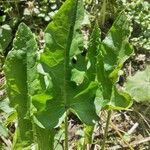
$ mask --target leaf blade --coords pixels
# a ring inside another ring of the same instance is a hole
[[[7,87],[7,91],[10,101],[11,105],[16,109],[18,118],[18,127],[16,133],[16,138],[14,141],[14,147],[15,149],[19,149],[21,147],[28,147],[33,142],[32,123],[30,119],[31,109],[31,95],[33,94],[32,85],[28,84],[34,81],[34,72],[36,65],[35,66],[36,58],[37,45],[31,30],[23,23],[21,23],[18,28],[13,44],[13,48],[11,52],[8,55],[6,59],[5,64],[4,71],[5,71]],[[32,76],[31,74],[32,71]]]
[[[146,66],[148,67],[143,71],[141,71],[137,72],[134,76],[131,76],[127,78],[127,82],[125,84],[125,89],[133,98],[136,102],[149,102],[150,100],[150,91],[149,93],[150,87],[150,66]]]
[[[78,109],[89,111],[84,107],[73,107],[74,101],[82,101],[82,99],[77,99],[73,98],[77,95],[86,88],[87,88],[90,82],[85,82],[86,75],[84,76],[85,70],[79,70],[75,69],[76,67],[72,64],[71,60],[73,56],[80,55],[82,51],[81,50],[82,45],[83,41],[80,29],[81,29],[81,23],[83,19],[84,14],[83,1],[81,0],[67,0],[55,16],[53,21],[49,24],[45,31],[47,37],[46,46],[44,52],[41,56],[41,62],[42,60],[44,70],[49,73],[50,77],[51,77],[53,86],[52,99],[48,101],[45,107],[45,110],[41,111],[40,113],[35,115],[39,122],[44,125],[45,128],[51,128],[56,126],[59,122],[59,118],[62,118],[66,111],[75,111],[75,113],[78,113],[79,118],[84,118],[81,120],[87,121],[80,112],[82,112]],[[52,64],[51,61],[57,58],[50,58],[48,55],[53,52],[53,56],[59,56],[59,58],[57,57],[58,62]],[[88,122],[93,120],[92,117],[97,114],[95,113],[94,107],[91,107],[92,115]],[[76,76],[76,72],[81,72],[80,76],[82,79],[82,81]],[[94,104],[94,96],[92,95],[93,98],[89,97],[90,103]],[[84,99],[83,102],[86,106],[88,104]],[[46,115],[44,114],[49,114],[45,119],[42,118]],[[49,119],[51,121],[45,121]]]

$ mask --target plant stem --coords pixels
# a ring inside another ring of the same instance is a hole
[[[102,27],[103,26],[105,22],[106,14],[106,12],[107,0],[103,0],[102,9],[101,7],[100,15],[101,13],[100,17],[102,17],[100,19]]]
[[[112,111],[110,110],[109,109],[108,113],[106,125],[104,133],[104,137],[101,150],[104,150],[105,148],[105,144],[107,139],[108,131],[109,124],[111,119],[111,115]]]
[[[65,150],[68,150],[68,113],[66,111],[65,124]]]

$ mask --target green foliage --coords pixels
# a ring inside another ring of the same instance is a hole
[[[12,33],[10,26],[6,24],[0,27],[0,53],[2,53],[3,54],[5,49],[6,49],[10,42],[11,42],[12,38],[12,34],[11,31]]]
[[[4,66],[7,83],[7,92],[10,100],[11,106],[15,108],[17,112],[18,122],[18,127],[16,133],[16,140],[14,146],[15,150],[21,147],[26,147],[30,145],[33,141],[32,125],[30,116],[31,112],[31,96],[33,93],[33,89],[32,91],[33,86],[32,82],[33,82],[35,77],[34,72],[36,68],[35,64],[36,62],[36,55],[37,47],[36,42],[31,31],[30,30],[26,25],[22,23],[18,28],[15,39],[14,38],[13,48],[11,52],[9,53],[5,62],[5,68]]]
[[[129,1],[127,0],[117,0],[118,2],[118,6],[122,6],[123,9],[125,9],[127,15],[132,21],[131,27],[133,31],[131,38],[131,40],[132,44],[138,48],[143,48],[147,50],[150,50],[150,13],[149,15],[150,7],[150,3],[148,1],[144,0]]]
[[[143,71],[138,71],[134,76],[130,76],[127,78],[127,82],[125,84],[126,91],[133,97],[135,101],[140,102],[150,102],[150,91],[149,93],[150,89],[150,66],[146,66],[148,67]]]
[[[55,127],[59,123],[59,119],[68,111],[72,111],[73,113],[77,114],[82,121],[87,124],[93,124],[93,120],[97,120],[98,118],[95,112],[94,103],[94,91],[96,90],[97,84],[94,82],[90,82],[90,80],[86,79],[83,75],[86,70],[78,70],[75,65],[73,65],[71,61],[74,56],[79,57],[82,52],[82,43],[83,41],[80,29],[84,14],[83,4],[82,1],[74,0],[68,0],[60,9],[53,19],[48,26],[45,31],[45,36],[46,44],[44,52],[41,56],[41,60],[43,63],[44,70],[49,73],[52,83],[52,100],[47,99],[45,107],[42,111],[37,112],[36,117],[37,119],[44,127],[49,128]],[[80,80],[77,76],[77,72],[80,77]],[[82,67],[83,64],[78,64]]]
[[[39,76],[40,76],[37,72],[37,51],[38,49],[36,41],[32,33],[28,27],[23,23],[21,23],[18,28],[15,39],[14,38],[13,48],[12,50],[8,55],[6,59],[4,69],[6,77],[7,83],[7,92],[10,102],[11,106],[15,108],[17,112],[18,124],[18,125],[14,138],[14,149],[19,149],[25,147],[30,147],[34,140],[39,144],[39,149],[44,146],[46,142],[52,141],[52,139],[53,135],[50,135],[51,131],[45,131],[39,128],[36,128],[36,125],[33,124],[32,113],[33,113],[32,100],[32,96],[36,94],[35,93],[40,95],[40,92],[43,92],[43,96],[44,98],[45,94],[42,90],[42,86],[40,84]],[[43,133],[46,132],[45,137],[47,140],[42,143],[38,140],[42,137],[39,136],[34,138],[35,134]],[[45,149],[50,149],[48,144],[48,148],[45,147]],[[32,132],[34,131],[35,133]]]
[[[54,148],[55,131],[54,128],[59,126],[65,120],[65,135],[67,135],[67,115],[71,112],[75,114],[82,122],[86,124],[84,131],[85,136],[84,143],[92,143],[92,134],[94,127],[94,123],[99,120],[96,108],[95,104],[110,109],[118,109],[116,110],[126,109],[131,106],[132,102],[131,97],[126,93],[117,89],[116,84],[118,80],[118,73],[125,61],[129,58],[133,51],[132,46],[129,44],[128,39],[130,34],[128,21],[126,16],[122,12],[116,20],[103,41],[100,40],[100,31],[97,22],[91,35],[87,55],[87,57],[82,56],[84,42],[81,30],[84,16],[83,0],[67,0],[59,10],[53,19],[48,25],[45,31],[45,46],[44,51],[40,53],[40,59],[38,56],[38,47],[34,36],[29,28],[23,23],[20,24],[13,43],[13,48],[6,58],[4,70],[5,72],[7,84],[7,91],[11,106],[16,109],[18,122],[17,129],[14,138],[14,149],[24,148],[29,149],[32,145],[42,150],[48,150]]]
[[[127,18],[123,12],[122,12],[115,21],[111,28],[108,32],[104,40],[101,42],[99,50],[100,50],[98,55],[97,58],[97,76],[99,83],[100,81],[101,86],[100,91],[101,89],[104,101],[103,104],[107,105],[108,108],[113,109],[125,109],[131,106],[132,102],[131,98],[128,94],[118,90],[115,85],[118,80],[118,73],[121,68],[123,64],[130,56],[133,52],[133,47],[129,44],[128,40],[130,35],[130,31],[128,27],[129,25]]]

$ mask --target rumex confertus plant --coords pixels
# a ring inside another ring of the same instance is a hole
[[[84,13],[83,0],[67,0],[59,10],[47,27],[45,31],[45,47],[43,52],[39,54],[36,41],[30,29],[23,23],[20,24],[13,43],[13,47],[6,59],[4,68],[7,82],[7,91],[11,106],[17,110],[18,124],[14,138],[13,149],[25,148],[30,149],[33,145],[38,149],[45,150],[54,149],[54,144],[55,128],[59,126],[64,120],[65,124],[65,150],[68,150],[68,114],[71,112],[75,114],[83,123],[90,127],[90,131],[86,130],[84,131],[91,132],[95,123],[99,120],[97,113],[99,111],[95,105],[99,105],[109,110],[119,110],[126,109],[131,106],[132,102],[131,97],[126,93],[118,90],[115,86],[118,80],[118,72],[127,58],[133,53],[132,46],[129,44],[128,39],[130,33],[128,27],[128,20],[122,11],[114,23],[103,41],[100,40],[100,31],[96,23],[91,35],[87,55],[86,57],[82,56],[83,48],[83,39],[81,30]],[[102,149],[104,149],[107,132],[107,126]],[[72,62],[72,58],[76,58],[76,63]],[[110,118],[108,116],[108,124]]]

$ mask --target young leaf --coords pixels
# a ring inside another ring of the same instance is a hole
[[[135,101],[140,102],[150,102],[150,66],[146,66],[148,67],[143,71],[140,71],[135,74],[134,76],[130,76],[127,78],[127,82],[125,84],[125,88],[128,93],[133,97]]]
[[[83,44],[82,37],[80,29],[81,29],[81,23],[83,19],[84,13],[83,3],[82,0],[67,0],[60,9],[48,26],[45,31],[45,36],[46,44],[44,52],[41,56],[41,60],[43,63],[44,70],[49,73],[52,82],[53,88],[51,95],[53,99],[48,99],[44,110],[40,111],[35,114],[36,122],[38,122],[46,128],[51,128],[57,126],[59,122],[67,111],[71,111],[78,115],[79,118],[84,122],[88,124],[93,124],[93,120],[97,120],[98,118],[95,112],[94,101],[94,92],[98,86],[94,83],[84,81],[84,72],[80,72],[80,77],[76,77],[76,72],[81,71],[87,71],[85,70],[79,70],[75,69],[71,61],[74,56],[81,54],[81,49]],[[81,67],[84,64],[80,64]]]

